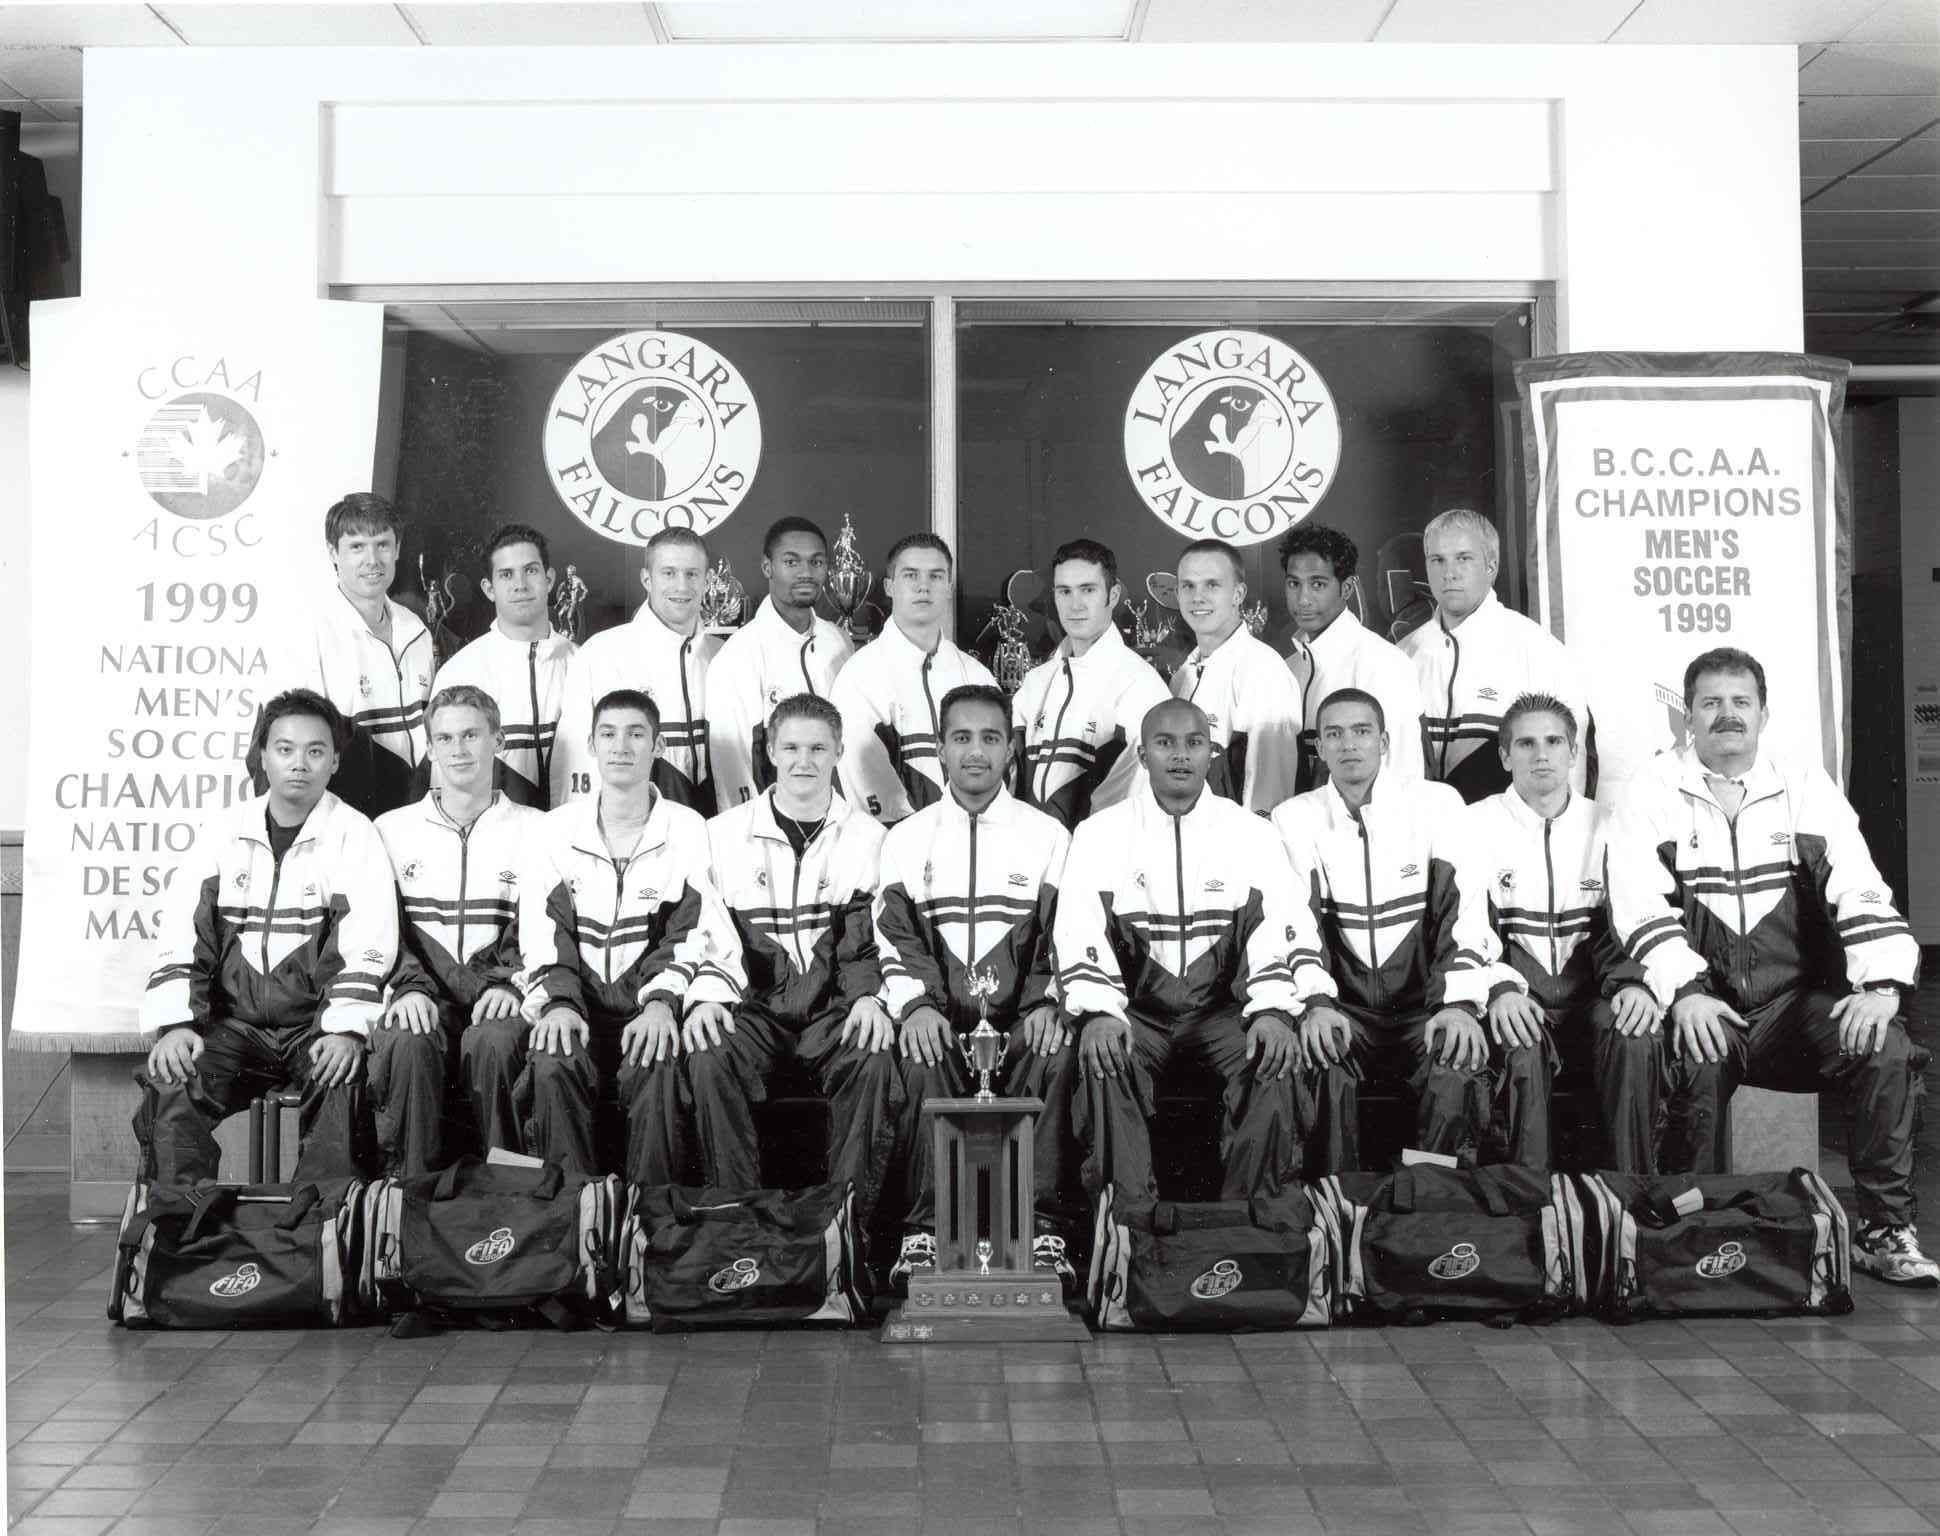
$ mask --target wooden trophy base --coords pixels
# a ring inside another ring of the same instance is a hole
[[[908,1298],[885,1323],[881,1336],[883,1343],[1084,1342],[1092,1337],[1086,1325],[1067,1308],[1058,1276],[1048,1271],[994,1270],[989,1273],[955,1272],[910,1277]]]

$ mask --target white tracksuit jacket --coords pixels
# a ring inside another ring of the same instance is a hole
[[[547,813],[531,838],[519,882],[519,933],[526,988],[525,1011],[533,1018],[562,1003],[599,1031],[618,1032],[652,997],[664,997],[679,1015],[687,1002],[736,1002],[740,988],[711,958],[732,946],[731,923],[709,876],[710,851],[705,825],[697,814],[657,793],[635,850],[622,861],[609,854],[599,829],[597,797],[572,802]]]
[[[892,619],[877,638],[854,653],[837,678],[829,695],[842,714],[844,739],[839,785],[847,798],[891,826],[943,796],[937,711],[946,693],[964,684],[996,685],[984,664],[946,639],[929,655],[913,644]]]
[[[1618,802],[1613,839],[1627,843],[1637,856],[1612,866],[1612,910],[1617,932],[1633,959],[1642,963],[1654,995],[1667,1005],[1685,991],[1705,990],[1743,1011],[1804,987],[1859,988],[1888,981],[1906,989],[1916,984],[1921,952],[1873,861],[1850,803],[1817,764],[1778,764],[1762,753],[1744,778],[1746,795],[1734,820],[1715,799],[1694,748],[1660,755],[1627,781]]]
[[[1195,648],[1174,672],[1171,682],[1172,695],[1192,701],[1206,713],[1214,731],[1214,760],[1206,785],[1217,794],[1263,816],[1296,791],[1302,718],[1299,690],[1283,659],[1242,625],[1208,656]]]
[[[414,800],[423,791],[427,740],[423,716],[435,666],[431,636],[418,616],[389,598],[392,646],[375,636],[346,596],[334,586],[307,605],[274,646],[271,694],[301,686],[322,693],[346,715],[353,739],[332,779],[332,794],[370,818]],[[266,789],[258,751],[250,751],[247,764],[258,792]]]
[[[1323,701],[1336,690],[1352,686],[1373,695],[1382,705],[1390,749],[1382,775],[1419,781],[1424,775],[1420,690],[1413,663],[1395,645],[1366,628],[1351,610],[1344,609],[1321,634],[1309,642],[1295,636],[1287,664],[1301,690],[1302,708],[1300,792],[1320,786],[1326,773],[1317,756],[1318,710]]]
[[[139,1006],[140,1028],[153,1034],[185,1023],[203,1034],[218,1020],[232,1019],[274,1030],[306,1028],[315,1020],[323,1032],[367,1036],[382,1014],[385,982],[398,956],[398,903],[384,846],[372,822],[326,790],[278,866],[269,843],[265,799],[253,799],[227,809],[203,828],[192,857],[177,870],[164,911],[156,963]]]
[[[596,796],[599,787],[597,767],[589,745],[593,706],[606,694],[620,687],[642,691],[652,698],[659,711],[663,753],[654,770],[654,786],[678,804],[694,808],[704,817],[713,811],[713,791],[708,764],[707,674],[709,657],[717,645],[706,635],[682,636],[661,622],[643,602],[631,621],[588,638],[568,665],[552,763],[552,805]]]
[[[1474,864],[1466,855],[1464,809],[1459,795],[1443,784],[1389,780],[1383,772],[1358,814],[1349,809],[1332,782],[1281,805],[1272,818],[1291,860],[1296,883],[1313,905],[1339,998],[1351,1006],[1390,1018],[1434,1011],[1446,1005],[1461,1005],[1480,1013],[1501,973],[1486,960],[1489,938],[1484,894],[1461,883],[1457,872]]]
[[[402,932],[399,965],[392,979],[392,997],[416,992],[461,1010],[464,1024],[480,994],[496,984],[520,997],[517,916],[519,880],[529,841],[542,822],[543,813],[500,792],[468,827],[461,828],[441,813],[435,794],[381,817],[376,826],[386,848],[399,893]]]
[[[766,723],[776,702],[801,692],[829,698],[836,676],[854,652],[851,642],[841,628],[815,614],[808,634],[797,633],[777,613],[771,598],[764,598],[750,620],[727,639],[707,664],[707,694],[711,759],[718,804],[722,811],[751,801],[775,781],[766,746]]]
[[[1130,792],[1139,770],[1137,743],[1144,714],[1171,696],[1157,671],[1124,642],[1116,627],[1108,627],[1083,656],[1072,656],[1068,638],[1051,658],[1028,672],[1013,700],[1013,733],[1018,743],[1014,764],[1017,798],[1048,813],[1070,830],[1092,813],[1123,801]]]
[[[1496,745],[1499,723],[1511,704],[1525,692],[1549,693],[1568,705],[1576,716],[1579,742],[1588,741],[1589,721],[1585,690],[1577,668],[1560,642],[1529,618],[1508,609],[1492,593],[1452,631],[1445,628],[1440,613],[1400,641],[1400,649],[1415,664],[1426,743],[1426,773],[1431,780],[1452,785],[1471,803],[1507,787],[1509,774],[1501,767]],[[1587,751],[1579,754],[1571,785],[1580,792],[1586,787]]]
[[[433,692],[461,684],[479,687],[493,698],[499,708],[504,739],[500,780],[506,795],[521,804],[543,810],[549,808],[557,726],[564,703],[567,671],[577,650],[569,636],[553,629],[543,641],[517,641],[506,636],[495,624],[483,635],[465,646],[438,670]]]
[[[1074,1020],[1102,1012],[1123,1020],[1134,1014],[1168,1030],[1236,1009],[1246,1018],[1270,1009],[1297,1019],[1311,998],[1333,996],[1312,913],[1297,890],[1282,851],[1252,813],[1206,790],[1187,814],[1174,817],[1160,806],[1149,790],[1092,817],[1076,830],[1065,866],[1055,926],[1055,950],[1064,1007]]]
[[[1054,820],[1001,790],[984,812],[970,816],[951,793],[898,824],[886,837],[881,858],[875,920],[886,1008],[898,1022],[923,1003],[939,1009],[958,1032],[975,1028],[981,999],[970,985],[978,976],[995,989],[982,996],[995,1026],[1002,1027],[1044,1001],[1056,1001],[1050,927],[1070,837]]]

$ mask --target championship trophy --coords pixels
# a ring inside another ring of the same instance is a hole
[[[1036,595],[1037,577],[1031,570],[1016,570],[1006,582],[1005,602],[995,608],[983,634],[996,630],[999,639],[992,656],[991,671],[1005,694],[1015,694],[1030,669],[1033,659],[1027,639],[1031,617],[1024,607]]]
[[[872,581],[870,570],[860,553],[857,534],[849,514],[845,511],[843,523],[834,546],[831,572],[825,590],[837,611],[839,625],[854,643],[860,644],[864,637],[864,630],[857,617],[867,597]]]
[[[568,564],[564,577],[559,583],[554,599],[554,626],[575,643],[582,639],[581,630],[582,612],[589,590],[586,582],[580,577],[575,564]]]
[[[740,624],[746,601],[745,590],[733,573],[727,560],[722,557],[708,573],[700,603],[701,624],[706,630],[730,629]]]
[[[979,1000],[979,1023],[958,1045],[979,1086],[972,1097],[928,1100],[922,1107],[933,1133],[937,1259],[932,1272],[910,1276],[908,1299],[884,1324],[884,1343],[949,1342],[1084,1341],[1089,1329],[1067,1309],[1059,1276],[1033,1266],[1034,1210],[1034,1121],[1044,1107],[1041,1099],[998,1097],[991,1083],[1004,1058],[1010,1036],[991,1027],[985,1001],[998,987],[994,971],[972,972],[969,989]]]
[[[1247,628],[1254,638],[1262,638],[1266,629],[1269,616],[1268,604],[1263,600],[1246,607],[1243,611],[1243,618]]]
[[[1141,657],[1167,675],[1177,657],[1163,657],[1161,653],[1175,644],[1178,605],[1176,593],[1176,578],[1169,572],[1155,572],[1146,578],[1147,601],[1126,605],[1134,621],[1133,648]]]

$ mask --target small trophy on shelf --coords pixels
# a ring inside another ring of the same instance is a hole
[[[858,616],[869,592],[873,580],[868,565],[860,553],[858,536],[851,518],[846,511],[834,546],[831,571],[826,588],[830,601],[836,609],[840,626],[853,642],[860,643],[865,636]]]
[[[746,601],[745,589],[733,573],[728,561],[722,557],[708,573],[700,603],[701,620],[703,627],[710,630],[730,629],[740,624]]]
[[[575,565],[569,563],[555,593],[553,606],[555,627],[575,643],[581,640],[582,611],[589,592],[587,584],[580,576]]]

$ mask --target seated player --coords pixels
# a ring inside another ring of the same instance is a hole
[[[1157,1085],[1176,1069],[1196,1064],[1220,1079],[1222,1199],[1246,1199],[1297,1174],[1298,1147],[1290,1082],[1299,1051],[1295,1023],[1309,998],[1330,994],[1311,915],[1298,899],[1282,853],[1251,813],[1207,788],[1214,736],[1202,710],[1181,699],[1155,705],[1142,719],[1138,749],[1151,789],[1088,819],[1074,835],[1061,892],[1054,938],[1065,1007],[1079,1032],[1083,1079],[1079,1113],[1086,1187],[1096,1195],[1109,1182],[1125,1193],[1157,1196],[1149,1131]]]
[[[1525,694],[1512,703],[1500,724],[1500,755],[1512,778],[1512,789],[1475,804],[1466,811],[1467,866],[1457,872],[1464,890],[1486,891],[1491,940],[1484,957],[1498,964],[1487,1012],[1499,1075],[1498,1104],[1512,1162],[1542,1169],[1551,1165],[1551,1086],[1558,1071],[1570,1071],[1594,1085],[1601,1135],[1594,1166],[1651,1176],[1658,1171],[1657,1127],[1670,1101],[1687,1093],[1689,1072],[1668,1053],[1661,1029],[1662,1010],[1645,983],[1643,968],[1627,959],[1611,928],[1607,892],[1609,863],[1625,851],[1608,847],[1609,822],[1594,802],[1570,789],[1578,748],[1577,720],[1567,704],[1547,694]]]
[[[1918,975],[1919,946],[1894,907],[1846,797],[1815,762],[1787,762],[1759,750],[1769,713],[1763,666],[1743,650],[1722,647],[1694,658],[1683,679],[1690,745],[1655,758],[1625,785],[1613,834],[1638,856],[1613,864],[1612,909],[1617,931],[1669,1009],[1673,1043],[1680,1057],[1716,1066],[1717,1101],[1697,1171],[1715,1169],[1728,1096],[1741,1082],[1781,1091],[1835,1091],[1850,1115],[1849,1158],[1859,1224],[1852,1238],[1852,1264],[1892,1284],[1940,1286],[1940,1267],[1919,1248],[1912,1177],[1919,1074],[1926,1055],[1908,1041],[1905,1009]]]
[[[984,1015],[1010,1038],[992,1085],[1005,1095],[1039,1097],[1045,1106],[1035,1125],[1035,1264],[1073,1280],[1065,1242],[1083,1207],[1068,1179],[1073,1055],[1055,997],[1050,926],[1069,837],[1053,819],[1015,800],[1004,788],[1010,738],[1009,702],[995,687],[967,684],[944,695],[939,712],[945,796],[892,828],[884,844],[875,917],[886,1005],[898,1026],[905,1095],[896,1141],[907,1171],[904,1234],[891,1282],[935,1264],[933,1147],[920,1113],[925,1099],[971,1093],[977,1084],[961,1052],[961,1042]]]
[[[1147,710],[1170,695],[1155,669],[1125,643],[1112,618],[1124,596],[1113,551],[1099,542],[1079,538],[1060,547],[1052,558],[1051,575],[1057,618],[1066,635],[1052,656],[1026,675],[1013,700],[1013,732],[1017,739],[1016,784],[1018,798],[1045,811],[1071,831],[1091,813],[1124,800],[1138,775],[1136,733]]]
[[[793,1062],[805,1070],[832,1105],[828,1179],[853,1183],[866,1228],[895,1131],[892,1112],[900,1098],[891,1022],[878,997],[881,975],[871,918],[883,832],[875,820],[832,791],[841,751],[841,716],[828,700],[805,692],[780,700],[762,731],[773,787],[708,822],[713,878],[731,918],[734,942],[714,962],[739,986],[740,1000],[726,1024],[697,1009],[685,1028],[685,1064],[707,1184],[728,1189],[760,1188],[760,1159],[751,1105],[764,1099],[776,1073]]]
[[[156,964],[140,1006],[141,1029],[158,1036],[140,1075],[144,1098],[135,1121],[145,1179],[184,1186],[217,1176],[219,1156],[212,1131],[221,1120],[261,1094],[294,1085],[302,1094],[297,1180],[348,1178],[360,1173],[364,1040],[381,1015],[384,981],[397,957],[397,901],[382,843],[372,823],[328,791],[349,731],[336,708],[316,692],[294,690],[274,696],[260,711],[255,743],[269,791],[210,820],[171,888]]]
[[[1416,1102],[1415,1147],[1448,1156],[1475,1149],[1487,1121],[1489,1046],[1481,1021],[1493,970],[1484,960],[1486,910],[1480,894],[1460,884],[1463,803],[1453,788],[1423,781],[1391,780],[1383,770],[1388,744],[1381,704],[1362,689],[1338,689],[1322,701],[1317,719],[1318,748],[1329,782],[1278,807],[1272,819],[1291,859],[1296,886],[1312,903],[1337,999],[1316,1001],[1302,1020],[1296,1094],[1309,1176],[1360,1168],[1358,1085],[1381,1079],[1404,1085]]]
[[[454,1063],[465,1087],[482,1148],[522,1149],[512,1089],[524,1066],[526,1021],[520,1012],[517,881],[527,842],[543,815],[495,787],[495,766],[504,741],[497,704],[489,694],[471,684],[443,687],[431,698],[426,721],[439,785],[421,801],[383,815],[378,824],[401,897],[401,955],[384,1019],[371,1038],[370,1093],[386,1173],[403,1178],[440,1168],[448,1161],[445,1121],[445,1083]]]
[[[726,915],[709,877],[706,827],[699,815],[658,792],[652,780],[661,745],[658,710],[645,693],[621,689],[604,694],[593,707],[585,756],[598,774],[598,793],[548,812],[530,838],[519,885],[519,930],[531,1027],[526,1067],[515,1090],[527,1152],[584,1174],[598,1172],[593,1117],[605,1087],[614,1085],[626,1121],[623,1176],[631,1183],[673,1183],[682,1165],[679,1064],[681,1011],[692,1007],[721,1025],[736,991],[723,974],[706,968],[709,955],[731,943]]]

